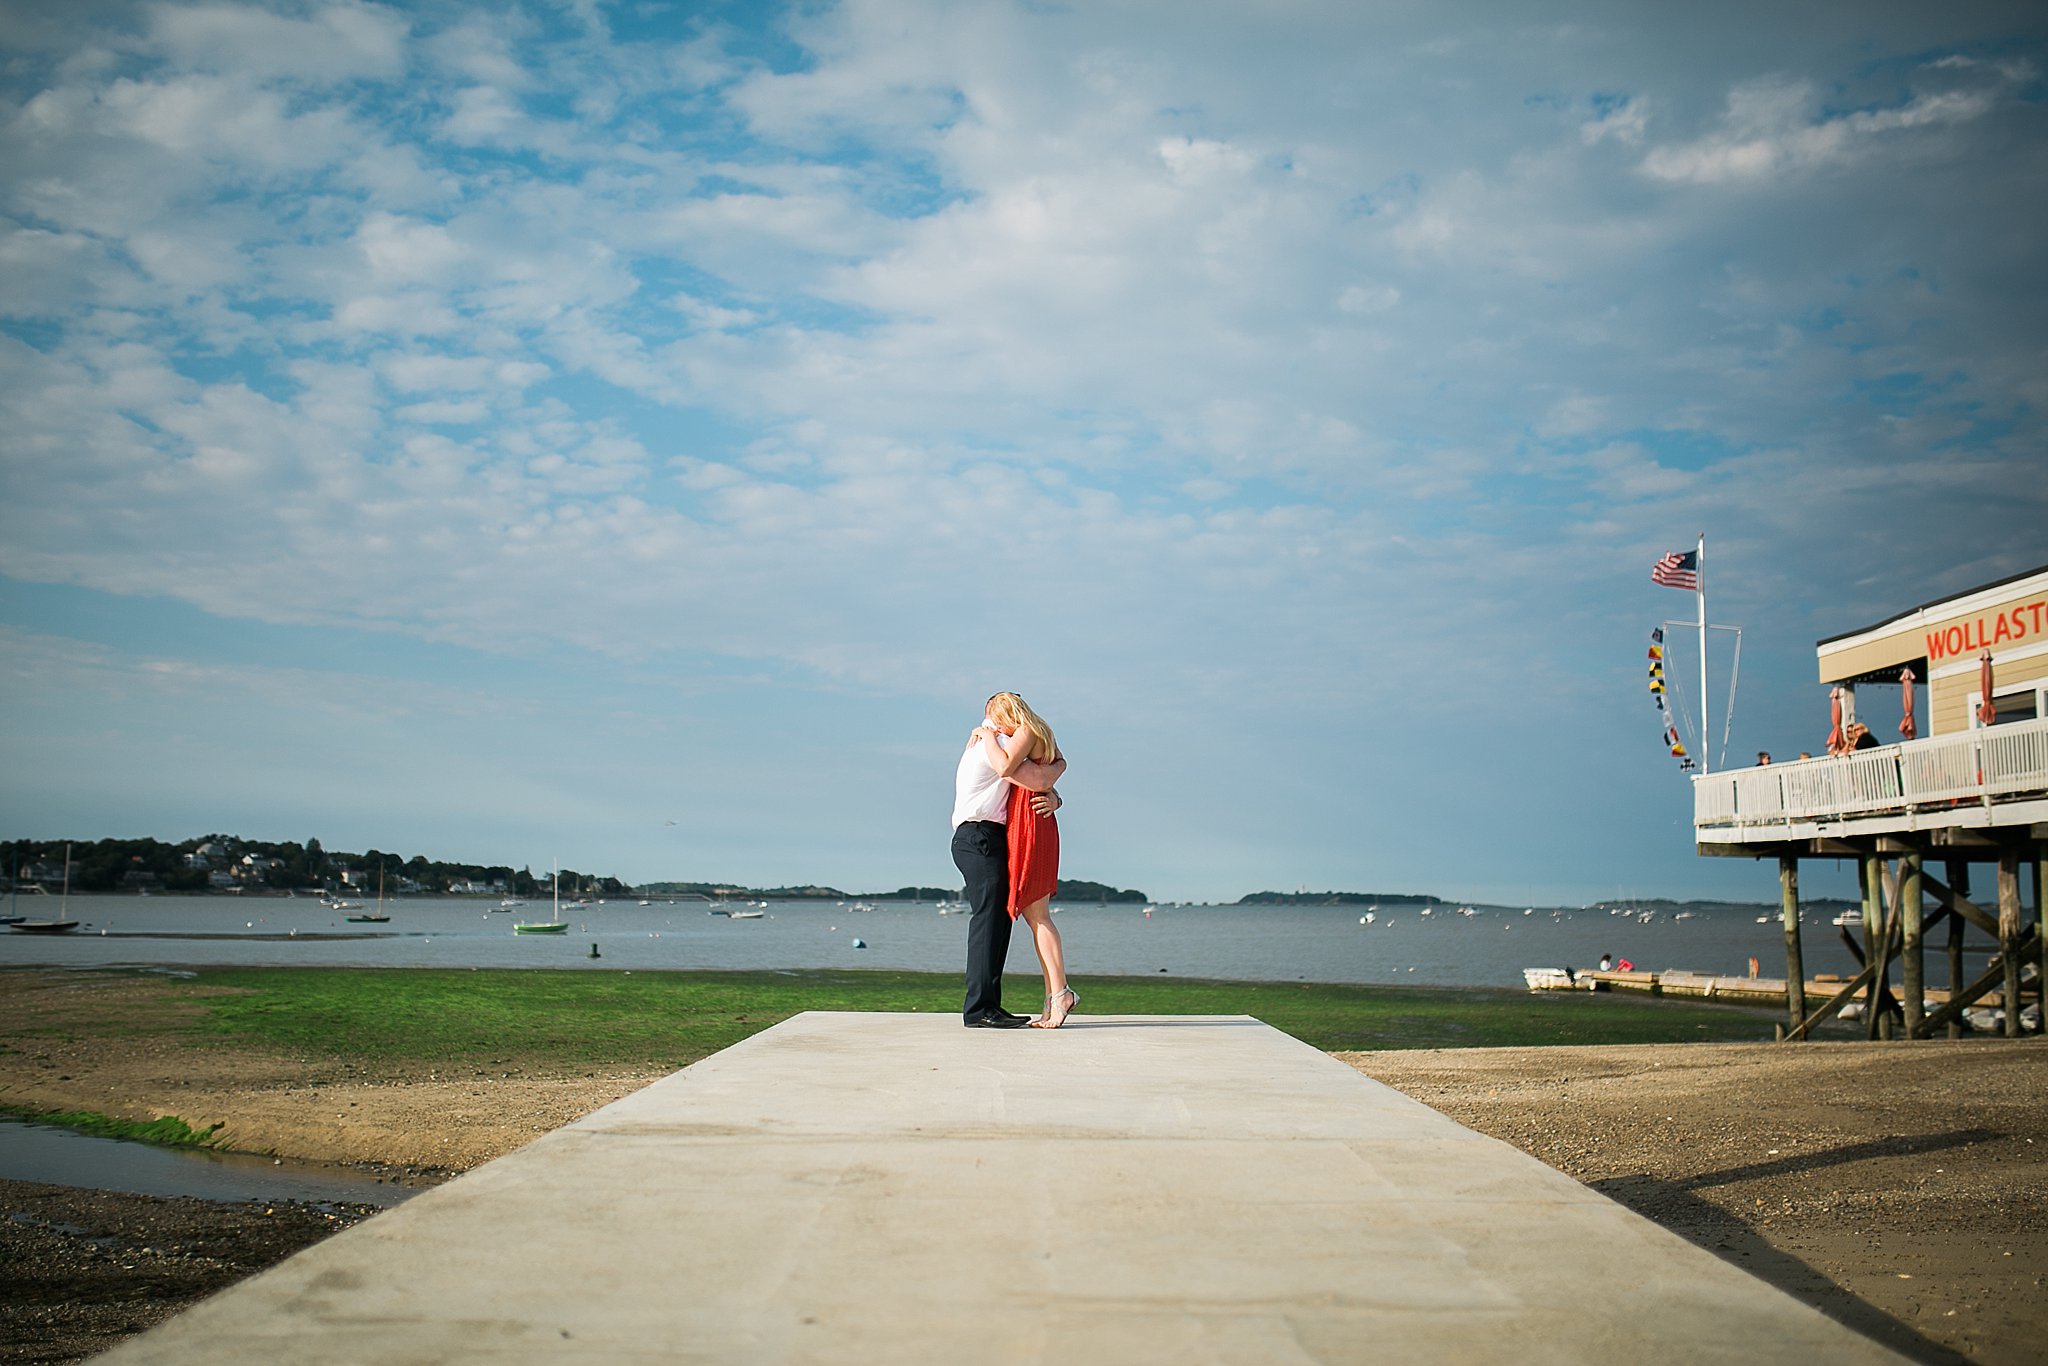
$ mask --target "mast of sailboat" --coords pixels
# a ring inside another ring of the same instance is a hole
[[[68,918],[68,893],[69,871],[72,849],[71,843],[67,842],[65,849],[65,857],[62,894],[58,919],[62,921]]]
[[[553,863],[553,868],[551,879],[553,886],[553,905],[552,918],[554,922],[559,922],[559,863],[558,858]]]

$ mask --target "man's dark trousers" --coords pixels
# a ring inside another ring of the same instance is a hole
[[[970,911],[963,1019],[970,1022],[1001,1011],[1002,975],[1013,926],[1008,914],[1007,829],[1002,823],[969,820],[956,827],[952,842],[953,859],[964,879]]]

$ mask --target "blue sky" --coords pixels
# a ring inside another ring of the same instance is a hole
[[[1069,754],[1066,871],[1180,900],[1304,885],[1566,903],[1625,892],[1770,898],[1772,870],[1692,856],[1687,785],[1663,751],[1642,676],[1647,631],[1691,602],[1647,579],[1655,558],[1707,532],[1713,618],[1746,629],[1730,756],[1817,747],[1827,724],[1813,641],[2044,561],[2048,28],[2035,5],[1766,5],[1207,3],[563,4],[76,4],[0,14],[0,619],[5,832],[36,837],[236,833],[662,878],[944,886],[951,764],[987,693],[1016,688],[1053,721]]]

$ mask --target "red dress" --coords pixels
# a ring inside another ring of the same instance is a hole
[[[1031,800],[1034,794],[1011,783],[1007,811],[1007,832],[1009,879],[1009,915],[1014,920],[1025,906],[1056,892],[1059,849],[1058,827],[1054,817],[1040,815],[1033,810]]]

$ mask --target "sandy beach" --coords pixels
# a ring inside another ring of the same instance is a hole
[[[1339,1053],[1342,1060],[1480,1131],[1509,1142],[1920,1361],[2035,1362],[2048,1319],[2041,1292],[2048,1256],[2039,1233],[2048,1209],[2048,1047],[2029,1040],[1900,1045],[1654,1045]],[[191,1009],[137,978],[51,972],[21,978],[0,1033],[0,1104],[41,1109],[84,1109],[139,1121],[172,1114],[201,1129],[218,1122],[231,1147],[314,1161],[398,1168],[429,1180],[497,1157],[662,1075],[631,1070],[543,1076],[516,1060],[451,1074],[423,1065],[371,1069],[330,1057],[300,1057],[188,1032],[139,1030],[116,1047],[100,1030],[67,1030],[65,1021]],[[1,1182],[0,1262],[41,1268],[36,1293],[0,1307],[0,1361],[56,1362],[86,1356],[367,1213],[220,1205],[78,1191]]]
[[[2048,1048],[2031,1039],[1887,1044],[1703,1044],[1382,1052],[1339,1054],[1350,1064],[1481,1132],[1504,1140],[1917,1361],[2016,1365],[2041,1361],[2048,1306],[2041,1293],[2048,1263]]]

